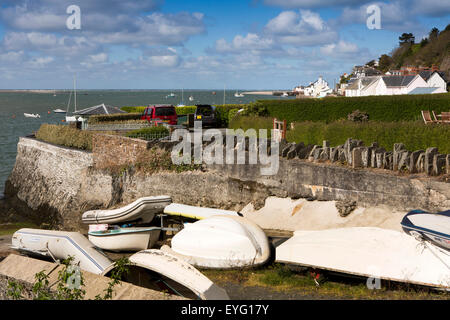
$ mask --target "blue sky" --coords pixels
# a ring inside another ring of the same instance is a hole
[[[444,29],[450,22],[450,0],[396,0],[386,1],[348,0],[248,0],[211,1],[188,0],[2,0],[0,10],[0,89],[24,89],[71,88],[73,74],[77,75],[79,87],[89,89],[159,89],[170,88],[219,89],[225,86],[230,89],[285,89],[312,82],[321,74],[332,85],[342,73],[351,71],[352,66],[362,64],[389,52],[397,46],[399,34],[412,31],[419,42],[434,27]],[[69,5],[79,5],[81,12],[81,30],[68,30],[66,26],[67,15],[66,10]],[[373,4],[380,8],[381,30],[369,30],[366,24],[367,16],[366,7]]]

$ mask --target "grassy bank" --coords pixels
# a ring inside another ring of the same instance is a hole
[[[283,294],[291,298],[296,296],[300,299],[304,298],[315,299],[413,299],[448,299],[450,294],[443,292],[435,291],[427,288],[398,283],[388,282],[382,282],[382,288],[377,290],[371,290],[366,287],[366,279],[343,277],[324,274],[319,279],[319,286],[317,286],[311,274],[307,271],[293,271],[286,266],[275,263],[267,267],[251,270],[203,270],[204,274],[219,285],[226,287],[227,284],[232,283],[239,284],[246,292],[245,288],[257,286],[263,288]]]
[[[388,150],[392,150],[394,143],[403,143],[408,150],[423,150],[429,147],[438,147],[440,153],[450,153],[450,125],[426,125],[420,121],[381,122],[371,121],[362,123],[347,121],[336,121],[331,123],[307,121],[302,122],[293,122],[294,129],[287,130],[286,137],[289,142],[322,145],[324,140],[329,141],[331,146],[337,146],[345,143],[348,138],[352,138],[362,140],[367,146],[374,142],[378,142],[378,144]],[[250,128],[260,129],[272,129],[272,119],[267,117],[240,117],[231,122],[230,127],[234,129],[239,128],[246,130]]]

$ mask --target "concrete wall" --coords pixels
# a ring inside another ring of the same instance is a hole
[[[360,206],[375,206],[382,205],[405,211],[419,208],[432,211],[450,209],[450,184],[423,175],[404,176],[390,173],[386,170],[353,169],[345,166],[327,163],[316,163],[297,158],[289,159],[281,157],[279,172],[273,176],[261,176],[259,165],[204,165],[202,170],[179,173],[166,171],[152,174],[137,173],[133,166],[117,175],[106,170],[94,168],[93,154],[59,147],[26,138],[21,138],[18,145],[18,153],[15,166],[6,184],[5,193],[7,202],[25,216],[39,222],[43,222],[69,230],[85,230],[86,226],[81,225],[81,214],[87,210],[106,208],[123,203],[128,203],[144,196],[159,195],[170,195],[174,201],[186,204],[240,210],[252,202],[255,209],[261,208],[268,197],[312,198],[318,200],[356,200]]]

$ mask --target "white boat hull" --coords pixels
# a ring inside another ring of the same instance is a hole
[[[176,257],[160,250],[144,250],[132,255],[128,258],[132,264],[129,277],[125,281],[144,287],[159,288],[159,279],[166,283],[168,278],[172,285],[183,286],[187,288],[198,298],[206,300],[225,300],[230,299],[225,291],[216,285],[192,266]],[[45,257],[51,257],[55,259],[66,259],[70,256],[74,257],[74,263],[79,263],[80,269],[108,277],[114,269],[116,265],[107,257],[96,249],[91,242],[82,235],[76,232],[54,231],[50,230],[30,229],[25,228],[17,231],[12,238],[12,248],[19,251]],[[149,275],[148,270],[155,274]],[[143,273],[139,269],[145,269]],[[135,279],[138,273],[138,280]]]
[[[161,249],[179,256],[191,264],[195,266],[207,268],[227,268],[248,267],[260,265],[266,262],[270,256],[270,249],[268,239],[264,232],[257,225],[246,219],[241,217],[227,216],[217,216],[201,220],[187,226],[173,237],[171,244],[171,248],[165,246]]]
[[[24,113],[24,116],[28,118],[40,118],[40,115],[38,114],[34,114]]]
[[[85,212],[82,216],[83,223],[90,224],[112,224],[131,221],[138,221],[141,223],[147,223],[153,220],[153,219],[157,213],[162,213],[165,207],[171,204],[171,198],[168,196],[154,196],[150,197],[143,197],[121,208],[108,210],[94,210]]]
[[[104,250],[120,252],[121,251],[138,251],[152,248],[158,240],[160,235],[161,229],[156,227],[150,228],[139,228],[121,228],[117,230],[109,230],[105,232],[99,231],[89,232],[88,236],[89,240],[97,247]]]
[[[442,249],[425,242],[421,242],[401,232],[377,228],[357,227],[351,228],[334,229],[317,231],[296,231],[293,237],[276,248],[276,261],[281,263],[294,264],[328,270],[371,278],[376,278],[442,288],[450,289],[450,255]]]
[[[195,219],[199,220],[219,215],[240,216],[237,211],[224,210],[212,208],[200,207],[185,205],[177,203],[172,203],[164,208],[164,213],[169,215],[178,216]]]
[[[67,259],[70,255],[74,257],[75,263],[80,262],[80,268],[87,271],[97,274],[101,274],[104,270],[110,266],[112,262],[105,256],[97,250],[91,242],[78,232],[69,232],[34,229],[25,229],[27,228],[16,231],[12,238],[12,248],[21,251],[29,252],[35,254],[48,257],[52,257],[58,259]]]

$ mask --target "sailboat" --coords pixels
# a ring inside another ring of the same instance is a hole
[[[194,97],[192,96],[190,96],[189,99],[189,101],[194,101]]]
[[[236,97],[244,97],[244,94],[238,92],[238,91],[233,95]]]
[[[181,103],[176,106],[178,107],[185,107],[184,102],[184,91],[182,88],[182,96]]]
[[[76,90],[76,76],[74,76],[74,91],[73,89],[74,95],[74,112],[78,111],[77,110],[77,102],[76,97],[77,99]],[[73,115],[71,116],[66,115],[66,122],[77,122],[77,117]],[[69,109],[71,100],[72,92],[70,94],[68,103],[67,108],[67,114],[69,113]]]

